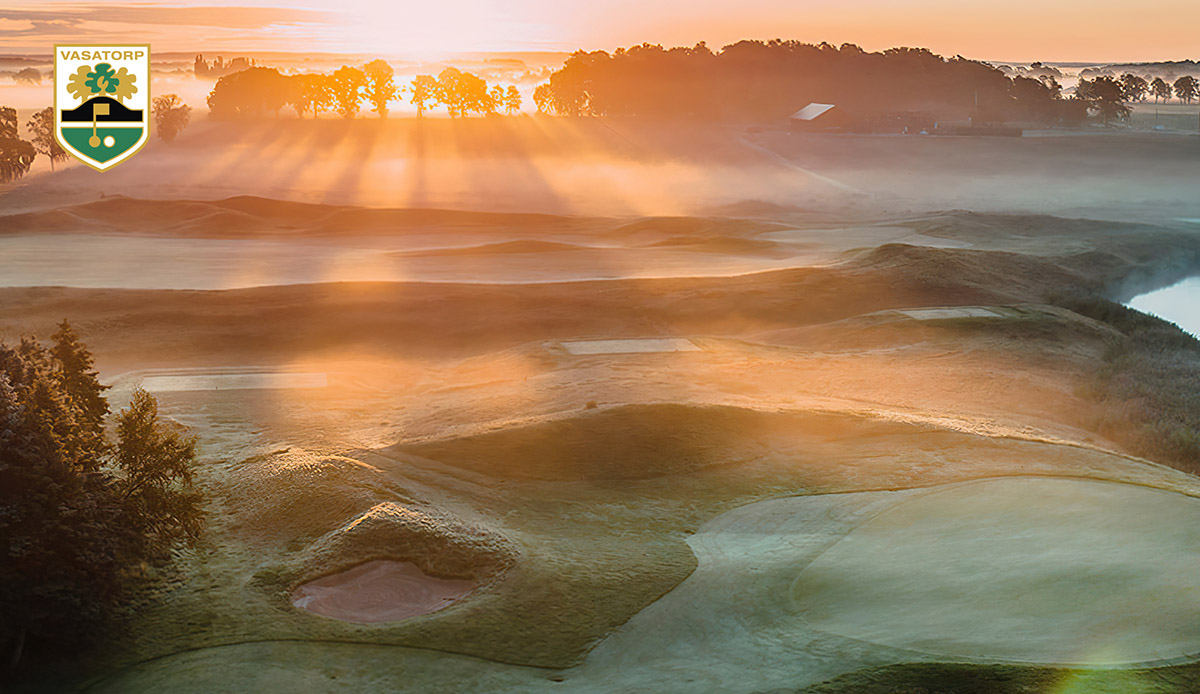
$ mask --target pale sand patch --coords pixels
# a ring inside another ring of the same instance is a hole
[[[141,387],[150,392],[203,391],[214,390],[324,388],[328,385],[326,373],[240,373],[238,374],[215,374],[160,376],[148,376],[142,380]]]
[[[292,593],[292,601],[296,607],[327,617],[355,623],[372,623],[397,621],[440,610],[467,596],[475,587],[474,581],[459,579],[445,579],[427,575],[412,563],[386,560],[376,560],[301,585]]]
[[[894,241],[897,243],[935,248],[951,248],[956,249],[971,248],[974,244],[969,242],[958,240],[931,236],[923,234],[913,234]]]
[[[940,320],[962,318],[995,318],[1002,317],[1002,314],[991,309],[980,307],[955,307],[951,308],[931,308],[902,310],[898,312],[915,320]]]
[[[1042,663],[1106,665],[1175,658],[1200,652],[1200,576],[1195,569],[1200,550],[1200,500],[1176,493],[1117,483],[1061,479],[1013,478],[956,485],[908,497],[862,524],[806,567],[792,587],[800,618],[818,629],[872,643],[942,655]]]
[[[572,355],[679,352],[700,351],[700,348],[686,338],[651,338],[649,339],[624,339],[579,341],[561,342],[562,346]]]

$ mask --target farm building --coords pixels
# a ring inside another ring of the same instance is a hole
[[[845,129],[849,124],[850,120],[845,112],[834,104],[810,103],[808,105],[789,116],[789,126],[792,131],[801,132],[818,132]]]

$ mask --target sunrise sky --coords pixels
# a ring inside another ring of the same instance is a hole
[[[428,58],[469,51],[608,49],[644,42],[687,46],[703,40],[715,48],[742,38],[793,38],[809,42],[856,43],[871,51],[899,45],[927,47],[941,54],[1000,61],[1150,61],[1200,58],[1200,4],[1193,0],[1148,0],[1140,3],[1112,0],[1007,0],[1003,2],[968,0],[503,0],[308,0],[302,4],[262,0],[207,0],[198,3],[118,2],[53,3],[40,0],[4,0],[0,13],[0,53],[48,53],[54,42],[151,42],[156,51],[307,51],[361,53]]]

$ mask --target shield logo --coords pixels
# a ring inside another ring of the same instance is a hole
[[[126,160],[139,150],[148,140],[150,111],[150,48],[148,44],[92,45],[60,45],[55,45],[55,135],[60,145],[77,158],[97,170],[104,171]]]

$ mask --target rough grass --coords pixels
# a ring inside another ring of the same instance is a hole
[[[1139,455],[1194,474],[1200,472],[1200,341],[1168,322],[1123,306],[1098,296],[1066,296],[1057,299],[1059,305],[1113,327],[1119,334],[1110,338],[1103,355],[1103,365],[1078,393],[1103,405],[1105,414],[1092,425],[1096,432],[1117,442]]]
[[[951,663],[929,663],[897,665],[856,671],[817,685],[794,691],[798,694],[1195,694],[1200,676],[1200,665],[1120,670],[1087,670],[1009,665],[978,665]]]

